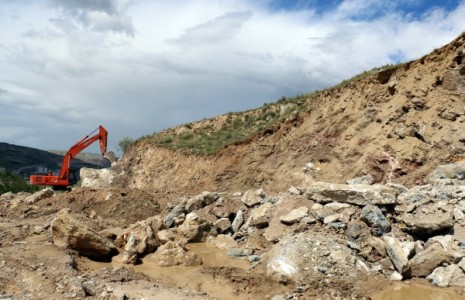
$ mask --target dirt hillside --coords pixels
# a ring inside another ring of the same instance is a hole
[[[449,44],[417,60],[379,71],[337,87],[320,92],[305,99],[305,110],[292,114],[244,143],[226,146],[216,155],[195,155],[154,145],[147,139],[140,139],[123,158],[124,172],[124,183],[132,187],[152,189],[159,192],[186,191],[193,193],[203,190],[243,190],[253,187],[260,187],[270,191],[280,191],[292,185],[300,186],[309,181],[343,182],[358,175],[371,174],[377,182],[396,182],[409,186],[422,181],[423,177],[439,164],[460,160],[465,156],[465,134],[462,129],[465,118],[465,33]],[[190,131],[195,134],[201,128],[220,126],[226,116],[220,116],[214,119],[206,120],[173,129],[173,133],[180,134]],[[276,111],[284,110],[283,104],[275,103]],[[238,118],[245,118],[245,114],[237,114]],[[302,171],[307,164],[306,172]]]

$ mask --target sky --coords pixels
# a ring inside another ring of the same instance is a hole
[[[127,136],[135,139],[174,126],[222,114],[255,108],[283,97],[290,97],[332,86],[363,71],[384,65],[416,59],[448,43],[465,30],[465,0],[232,0],[0,0],[0,141],[47,150],[66,150],[79,139],[102,124],[109,132],[109,150],[117,152],[118,141]],[[96,143],[88,151],[99,152]]]

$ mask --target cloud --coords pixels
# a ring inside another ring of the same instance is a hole
[[[108,31],[127,34],[126,35],[134,37],[135,31],[132,23],[132,19],[128,16],[128,10],[131,4],[131,0],[69,0],[65,1],[57,0],[49,0],[52,6],[62,10],[62,15],[54,20],[57,24],[63,24],[63,28],[69,28],[69,18],[88,29],[100,32]]]
[[[239,12],[229,12],[212,20],[194,27],[186,29],[185,33],[178,38],[172,40],[173,43],[192,46],[216,43],[231,39],[240,31],[242,24],[252,17],[252,12],[248,11],[241,11]]]
[[[404,1],[347,0],[327,1],[323,7],[320,1],[274,1],[172,0],[168,1],[88,0],[58,0],[26,1],[8,1],[0,7],[0,27],[9,29],[0,32],[0,140],[45,149],[67,149],[78,138],[101,124],[108,128],[111,151],[123,136],[139,137],[161,129],[229,112],[254,108],[285,96],[292,96],[331,86],[360,72],[389,63],[415,59],[452,40],[465,28],[465,3],[452,7],[423,7],[421,11],[408,11],[414,0]]]

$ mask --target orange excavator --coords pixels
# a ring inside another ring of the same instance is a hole
[[[72,174],[70,171],[70,167],[72,159],[79,153],[90,145],[95,141],[99,140],[102,155],[105,155],[107,148],[107,138],[108,132],[103,126],[101,126],[74,144],[68,151],[64,157],[62,163],[59,175],[57,176],[53,175],[50,171],[47,175],[40,174],[30,175],[30,183],[36,185],[45,185],[52,186],[55,188],[65,188],[77,182],[76,178],[71,178]],[[94,132],[99,131],[96,133]]]

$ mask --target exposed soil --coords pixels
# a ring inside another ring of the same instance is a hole
[[[285,191],[292,186],[304,187],[311,181],[343,182],[358,175],[371,174],[377,182],[398,182],[408,186],[418,183],[438,164],[462,159],[465,155],[465,134],[461,128],[465,119],[465,86],[463,58],[465,54],[465,34],[451,43],[420,59],[325,92],[307,100],[308,111],[291,117],[243,144],[229,146],[216,155],[203,156],[187,154],[154,146],[145,140],[138,141],[113,169],[119,175],[108,189],[79,188],[30,204],[19,201],[0,201],[0,299],[7,299],[213,299],[308,299],[389,299],[393,295],[408,295],[413,291],[402,285],[390,285],[384,276],[332,277],[308,277],[305,284],[275,281],[266,276],[263,266],[251,264],[242,260],[233,260],[220,250],[204,244],[188,244],[189,250],[201,256],[205,264],[192,267],[156,267],[144,258],[141,264],[130,266],[90,261],[74,251],[59,248],[54,245],[49,230],[50,224],[58,211],[66,207],[81,222],[95,231],[122,229],[155,215],[165,215],[185,195],[196,195],[205,190],[233,193],[251,188],[264,188],[268,193]],[[274,245],[264,238],[264,230],[252,232],[247,242],[260,254]],[[335,246],[338,233],[323,226],[313,226],[314,234],[326,238],[324,246],[330,248],[332,238]],[[411,285],[417,294],[434,297],[439,289],[423,289],[415,282]],[[447,299],[464,298],[463,290],[440,289],[441,296],[450,293]],[[226,211],[237,211],[236,201],[223,206]],[[203,211],[205,220],[215,211]],[[392,290],[383,294],[381,286]],[[308,261],[320,259],[313,255]],[[337,271],[345,266],[333,266]],[[296,233],[299,229],[296,225],[292,229]],[[215,120],[202,121],[214,124]],[[194,128],[204,124],[200,122]]]
[[[419,59],[327,91],[306,100],[307,111],[290,117],[263,133],[240,145],[230,145],[216,155],[205,156],[189,155],[155,146],[144,140],[138,141],[123,158],[121,167],[125,172],[121,179],[127,186],[163,192],[180,191],[194,194],[206,190],[234,191],[250,188],[263,188],[268,191],[278,192],[287,189],[290,185],[303,186],[309,180],[343,183],[348,179],[367,174],[374,176],[377,182],[395,182],[410,186],[418,183],[439,164],[459,160],[465,157],[465,137],[462,127],[465,117],[465,82],[463,54],[465,46],[465,34],[450,43]],[[193,134],[202,127],[218,127],[224,117],[202,121],[191,125]],[[303,176],[302,169],[310,161],[316,167]],[[179,127],[179,132],[186,132],[187,127]]]

